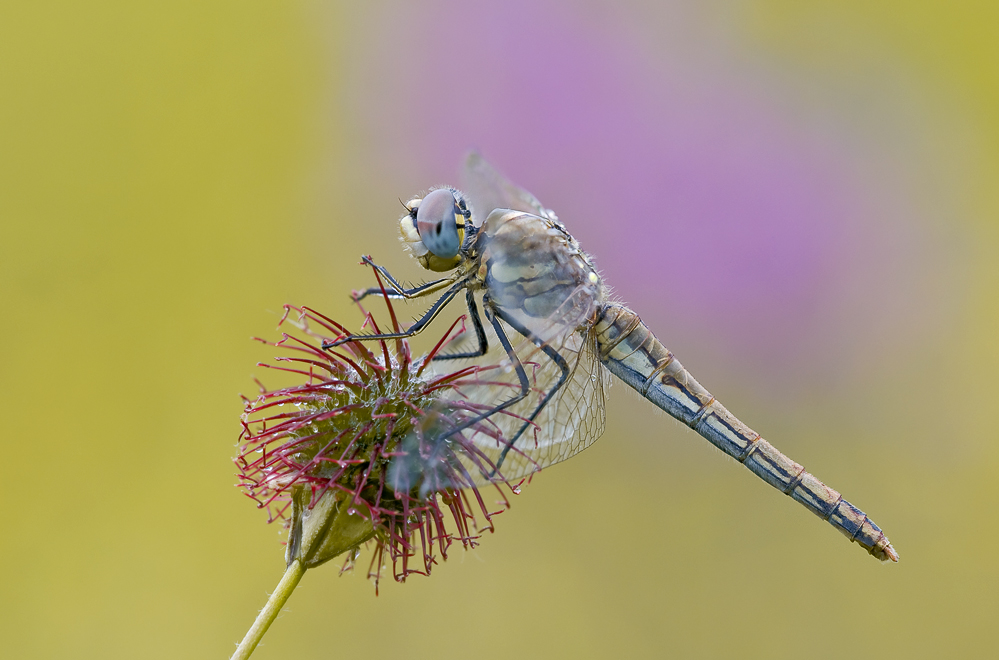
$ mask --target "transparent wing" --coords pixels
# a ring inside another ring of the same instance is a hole
[[[534,195],[509,181],[487,162],[482,157],[478,152],[473,151],[468,154],[463,168],[462,179],[463,190],[471,203],[476,224],[480,227],[492,210],[499,208],[517,210],[554,220],[558,219],[551,210],[544,207]]]
[[[604,389],[609,383],[609,374],[597,358],[595,339],[592,333],[566,328],[561,332],[553,329],[544,345],[557,352],[566,362],[568,373],[565,383],[546,400],[562,374],[562,369],[535,343],[519,335],[515,329],[504,323],[503,327],[514,344],[515,352],[526,372],[531,390],[526,398],[506,410],[492,414],[475,429],[465,433],[478,452],[478,461],[466,461],[472,481],[481,484],[494,480],[512,481],[525,477],[540,469],[569,458],[592,444],[604,432]],[[513,363],[494,347],[481,362],[481,371],[461,381],[455,391],[466,402],[487,410],[509,399],[521,390]],[[510,450],[505,451],[508,444],[542,403],[543,407],[522,433]],[[493,333],[490,344],[499,348]],[[490,474],[498,466],[498,474]]]
[[[514,348],[515,355],[524,366],[531,390],[523,400],[488,419],[503,437],[492,437],[482,431],[474,444],[500,464],[499,473],[506,479],[518,478],[577,453],[598,438],[603,428],[603,382],[605,371],[596,357],[592,326],[602,296],[599,280],[574,240],[556,221],[526,212],[514,211],[492,211],[482,228],[481,263],[485,266],[484,295]],[[478,363],[485,368],[498,364],[492,386],[500,389],[473,392],[472,399],[497,405],[521,390],[514,362],[504,354],[491,353]],[[506,454],[502,454],[511,441],[515,442]],[[564,375],[565,383],[554,389]],[[500,342],[493,340],[491,344],[499,348]],[[530,424],[521,432],[526,420]]]

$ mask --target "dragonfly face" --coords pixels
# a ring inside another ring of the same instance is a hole
[[[460,253],[465,241],[466,227],[470,227],[471,212],[463,196],[459,191],[449,188],[440,188],[432,191],[423,198],[415,198],[406,203],[407,213],[400,221],[400,231],[404,242],[413,254],[426,269],[438,272],[452,270],[458,266],[463,257]]]
[[[478,342],[477,350],[439,355],[435,359],[466,359],[501,368],[462,384],[462,392],[484,411],[441,433],[440,442],[458,433],[467,434],[491,463],[466,466],[476,482],[517,479],[574,455],[599,438],[604,426],[604,389],[611,373],[766,481],[829,522],[880,560],[899,558],[883,533],[865,514],[775,448],[728,411],[698,383],[632,310],[609,301],[602,281],[589,258],[551,210],[544,208],[534,196],[507,181],[474,153],[466,164],[470,198],[452,188],[440,188],[407,203],[400,227],[404,243],[425,269],[451,273],[446,277],[407,290],[384,269],[376,266],[392,287],[391,297],[408,298],[439,295],[424,316],[403,333],[344,337],[327,347],[350,341],[407,337],[419,333],[462,291]],[[488,325],[479,318],[480,303]],[[360,294],[382,293],[381,287]]]

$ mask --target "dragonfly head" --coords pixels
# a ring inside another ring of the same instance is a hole
[[[440,272],[455,269],[462,260],[461,249],[467,234],[474,230],[471,224],[471,212],[462,194],[453,188],[443,187],[432,191],[422,198],[414,198],[405,203],[407,212],[400,220],[400,229],[403,242],[422,265],[429,270]]]

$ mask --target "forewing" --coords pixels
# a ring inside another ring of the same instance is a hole
[[[473,151],[467,156],[462,175],[463,190],[468,196],[477,225],[481,226],[492,210],[499,208],[517,210],[547,218],[556,219],[552,211],[544,207],[534,195],[509,181],[487,162],[482,157],[478,152]]]

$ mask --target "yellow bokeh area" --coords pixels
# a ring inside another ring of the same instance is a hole
[[[404,196],[449,174],[430,167],[410,175],[405,157],[383,146],[378,127],[407,125],[410,98],[366,97],[368,71],[419,66],[423,60],[371,63],[365,46],[392,29],[418,55],[423,32],[398,25],[402,4],[378,2],[364,8],[333,3],[191,2],[170,4],[102,3],[9,3],[0,10],[0,401],[5,529],[0,540],[0,656],[7,658],[227,658],[284,570],[281,536],[233,485],[242,393],[252,396],[269,351],[249,337],[273,337],[283,303],[307,304],[348,323],[361,319],[347,293],[369,281],[357,258],[375,251],[409,280],[421,275],[399,250],[393,227]],[[866,350],[855,381],[785,403],[768,398],[766,378],[725,377],[725,364],[705,358],[710,379],[681,359],[729,408],[871,515],[902,555],[898,565],[883,565],[618,384],[611,391],[606,435],[590,450],[533,478],[476,551],[457,550],[428,577],[383,581],[379,597],[366,579],[367,553],[355,573],[339,576],[333,563],[309,572],[254,658],[463,657],[892,658],[991,657],[999,646],[992,628],[999,613],[999,383],[999,7],[988,2],[757,2],[702,4],[625,3],[613,20],[651,31],[680,19],[725,26],[716,67],[747,58],[816,126],[833,105],[841,130],[864,142],[866,98],[885,97],[885,117],[917,98],[919,131],[909,156],[874,154],[888,164],[905,159],[912,206],[927,210],[918,231],[948,237],[931,263],[947,264],[946,277],[919,262],[914,267],[929,288],[911,322],[929,329]],[[516,20],[598,24],[599,10],[544,2],[544,16],[527,11]],[[455,57],[498,39],[482,26],[454,25]],[[442,93],[462,103],[462,81],[443,78]],[[449,4],[427,4],[426,14],[446,22]],[[864,329],[866,318],[842,318],[843,327]],[[507,139],[499,111],[491,139]],[[712,352],[686,336],[686,352]],[[905,80],[897,96],[885,80]]]

